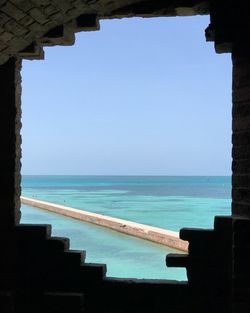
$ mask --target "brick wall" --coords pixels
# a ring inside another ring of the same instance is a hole
[[[99,30],[99,24],[97,20],[100,18],[110,18],[136,16],[169,16],[184,15],[209,14],[209,1],[199,0],[191,0],[184,2],[176,0],[163,1],[143,0],[42,0],[38,1],[32,0],[13,0],[9,1],[0,1],[0,64],[4,63],[12,56],[19,56],[25,58],[43,58],[42,46],[62,44],[67,45],[74,44],[74,33],[80,31]],[[58,27],[62,30],[61,35],[58,31]]]
[[[13,227],[20,220],[20,173],[21,139],[20,135],[21,121],[21,80],[20,73],[21,63],[14,58],[12,58],[5,64],[0,67],[1,94],[0,95],[1,100],[0,111],[0,135],[1,141],[0,186],[1,203],[0,216],[0,224],[1,230]]]
[[[250,311],[250,302],[249,304],[250,292],[249,287],[250,271],[249,267],[250,261],[250,245],[249,241],[250,235],[250,50],[247,46],[239,47],[234,48],[232,56],[233,60],[233,140],[233,166],[232,164],[233,176],[232,203],[233,225],[233,232],[232,236],[233,242],[232,248],[233,254],[232,296],[233,295],[232,311],[237,313]]]
[[[12,57],[9,61],[0,67],[0,79],[1,83],[0,104],[0,139],[1,143],[0,156],[0,196],[1,200],[0,213],[0,243],[1,247],[0,260],[0,312],[12,312],[13,303],[13,292],[10,291],[15,287],[16,269],[16,242],[14,234],[14,225],[19,222],[20,216],[20,170],[21,140],[20,136],[21,120],[21,111],[20,107],[21,97],[21,81],[20,72],[21,62]]]
[[[244,50],[244,54],[239,49],[233,53],[233,136],[232,140],[233,144],[233,163],[232,167],[233,175],[232,186],[233,184],[232,197],[232,210],[233,214],[239,216],[250,217],[250,57],[246,56],[248,51]]]

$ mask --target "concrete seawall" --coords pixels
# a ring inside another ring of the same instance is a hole
[[[137,237],[154,242],[176,249],[187,252],[188,248],[188,242],[181,240],[177,232],[172,231],[133,222],[117,218],[107,216],[90,212],[72,208],[48,202],[33,199],[25,197],[21,197],[21,203],[63,215],[83,221],[108,228],[125,234]]]

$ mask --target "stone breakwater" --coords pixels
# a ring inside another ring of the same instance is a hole
[[[160,228],[121,219],[103,215],[81,210],[52,203],[25,197],[21,197],[21,203],[49,211],[66,216],[79,220],[90,223],[100,226],[108,228],[122,233],[140,238],[154,242],[179,250],[187,252],[188,250],[188,242],[179,239],[179,234],[176,232]]]

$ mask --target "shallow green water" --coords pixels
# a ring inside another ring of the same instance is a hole
[[[90,224],[79,221],[42,210],[25,205],[22,205],[22,223],[30,223],[53,224],[53,235],[68,237],[71,239],[71,249],[87,250],[86,261],[94,263],[103,263],[107,264],[107,275],[115,277],[144,278],[173,279],[184,280],[186,277],[185,270],[181,269],[170,269],[165,266],[165,258],[168,253],[177,253],[174,250],[166,247],[133,237],[121,234],[117,232]]]
[[[151,177],[87,176],[23,176],[23,196],[30,197],[61,204],[76,208],[121,218],[177,231],[183,227],[196,227],[209,228],[213,226],[213,216],[218,215],[230,215],[230,191],[231,185],[229,177]],[[87,262],[108,263],[108,276],[146,278],[177,279],[186,279],[185,269],[168,269],[165,265],[165,255],[174,251],[166,247],[125,235],[100,227],[78,221],[38,209],[22,205],[22,223],[48,223],[53,225],[53,234],[71,238],[71,249],[87,250]]]

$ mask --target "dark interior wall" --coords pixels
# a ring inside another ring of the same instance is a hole
[[[73,312],[84,312],[88,307],[88,312],[97,312],[106,307],[107,312],[117,312],[119,304],[124,300],[128,305],[119,307],[121,313],[147,311],[154,312],[167,311],[172,304],[171,312],[187,312],[191,306],[193,312],[250,312],[250,291],[249,287],[250,271],[249,267],[250,259],[250,132],[250,48],[238,45],[233,51],[233,164],[232,217],[215,219],[215,230],[187,231],[190,243],[189,256],[181,259],[188,271],[189,282],[180,286],[170,283],[166,292],[166,301],[163,301],[164,290],[159,294],[156,286],[145,282],[141,283],[140,291],[134,282],[124,287],[125,281],[118,282],[106,281],[100,267],[83,264],[79,252],[74,253],[58,239],[48,238],[45,227],[33,226],[17,226],[14,232],[14,227],[20,221],[20,173],[21,139],[20,135],[21,121],[21,79],[20,75],[21,63],[18,59],[12,58],[6,63],[0,66],[1,95],[0,108],[1,149],[0,182],[1,201],[0,218],[1,243],[0,266],[0,312],[30,312],[39,311],[36,306],[44,291],[49,292],[46,296],[49,300],[42,302],[50,308],[58,306],[53,301],[59,297],[58,303],[63,304],[70,296],[73,300],[69,305]],[[214,35],[218,52],[229,52],[236,39],[231,37],[231,14],[226,20],[224,12],[226,2],[218,10],[214,4],[214,15],[210,29]],[[78,298],[88,304],[83,308],[81,303],[79,310],[71,308]],[[145,287],[150,288],[150,292],[145,292]],[[116,292],[116,302],[112,297]],[[146,310],[141,303],[148,305]],[[166,288],[160,284],[160,288]]]
[[[232,112],[233,118],[232,124],[233,132],[233,161],[232,168],[233,172],[232,183],[232,208],[233,220],[232,247],[233,255],[232,266],[233,270],[232,277],[232,291],[233,295],[232,312],[250,312],[250,291],[249,287],[250,271],[249,267],[250,261],[250,245],[249,241],[250,235],[250,49],[243,43],[236,43],[232,53],[233,65],[233,108]]]
[[[242,48],[242,49],[237,48],[233,53],[233,132],[233,166],[232,164],[233,175],[232,210],[233,215],[250,218],[250,53],[249,49]]]
[[[0,165],[0,195],[1,199],[0,218],[0,243],[1,247],[0,260],[0,313],[12,312],[14,304],[13,298],[14,294],[13,291],[16,281],[16,243],[14,231],[14,226],[20,221],[20,195],[21,191],[20,186],[20,173],[21,139],[20,135],[21,121],[21,111],[20,107],[21,101],[21,75],[20,77],[21,62],[14,58],[10,58],[6,64],[0,66],[0,79],[1,83],[0,106],[0,137],[1,143],[0,156],[1,160]]]
[[[21,122],[21,75],[20,77],[21,62],[12,57],[9,61],[0,67],[1,94],[0,109],[0,133],[1,143],[0,184],[1,203],[0,218],[0,226],[1,232],[13,227],[20,219],[20,196],[21,192],[20,185],[21,177],[20,173],[21,165],[20,161],[21,153],[21,138],[20,134]]]

